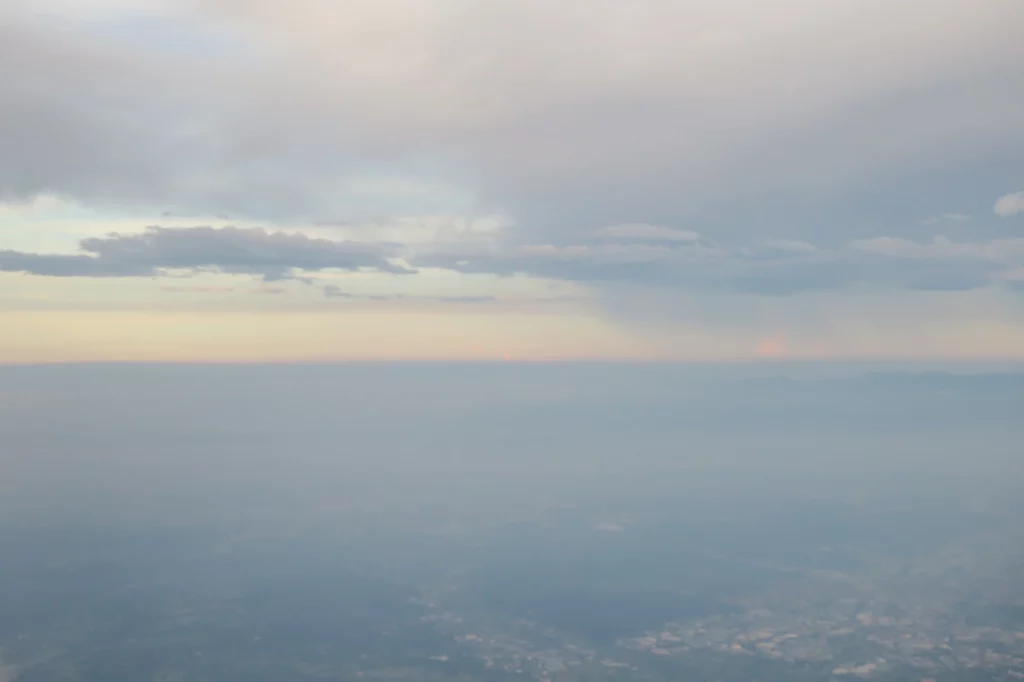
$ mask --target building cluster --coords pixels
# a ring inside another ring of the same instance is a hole
[[[740,612],[683,623],[668,623],[658,629],[619,641],[619,647],[656,656],[678,656],[697,651],[711,651],[728,655],[761,657],[788,662],[833,663],[832,674],[837,677],[872,678],[897,669],[917,669],[926,672],[957,672],[980,669],[1003,675],[1007,679],[1024,679],[1024,628],[971,624],[972,619],[958,610],[975,606],[952,603],[951,592],[943,599],[921,601],[925,595],[910,590],[882,593],[883,585],[839,579],[803,582],[798,590],[750,600]],[[851,596],[851,586],[863,587],[863,596]]]

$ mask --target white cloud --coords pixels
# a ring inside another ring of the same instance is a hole
[[[938,256],[949,242],[943,237],[937,237],[935,245],[926,245],[907,239],[882,236],[865,239],[853,240],[847,245],[849,249],[884,256],[910,258],[926,258]]]
[[[998,280],[1016,283],[1018,282],[1024,284],[1024,265],[1022,265],[1000,273],[996,277]]]
[[[996,202],[993,209],[996,214],[1002,217],[1008,217],[1024,213],[1024,191],[1001,196]]]
[[[939,215],[930,217],[921,221],[921,225],[934,225],[944,223],[960,223],[969,222],[974,219],[972,215],[961,213],[946,213]]]
[[[39,194],[26,199],[10,201],[0,201],[0,228],[14,227],[42,219],[58,217],[64,219],[74,212],[77,207],[51,194]]]
[[[360,241],[373,240],[399,243],[414,247],[428,248],[439,245],[469,244],[478,246],[494,244],[496,239],[514,223],[509,217],[501,215],[466,215],[439,214],[429,215],[394,216],[380,221],[346,223],[324,222],[312,229],[302,230],[307,233],[336,238],[341,237]]]
[[[902,238],[884,236],[874,238],[851,241],[847,246],[851,250],[894,258],[942,260],[964,259],[1002,261],[1024,258],[1024,239],[1000,239],[982,243],[964,242],[954,242],[943,236],[935,236],[931,243],[922,243]]]

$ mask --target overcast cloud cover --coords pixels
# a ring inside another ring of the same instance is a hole
[[[436,0],[4,0],[0,13],[0,271],[46,277],[177,277],[211,272],[303,279],[333,297],[345,290],[316,276],[344,271],[364,276],[405,275],[406,296],[437,272],[528,277],[585,286],[612,320],[629,321],[633,298],[671,301],[655,317],[678,311],[680,297],[708,294],[756,297],[831,291],[837,305],[862,292],[970,292],[1002,301],[997,320],[1024,330],[1017,301],[1024,277],[1024,7],[1018,0],[967,0],[926,5],[875,0],[716,0],[651,0],[646,3]],[[40,200],[90,213],[89,226],[37,218]],[[458,295],[487,302],[496,292],[474,289],[469,279]],[[40,231],[64,229],[63,241],[40,238]],[[140,216],[132,231],[125,231],[124,216]]]

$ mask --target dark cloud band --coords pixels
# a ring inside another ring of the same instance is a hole
[[[0,271],[15,272],[54,277],[139,277],[156,276],[172,270],[203,271],[258,275],[268,280],[288,278],[296,271],[318,271],[330,269],[356,270],[363,269],[395,274],[412,272],[408,268],[393,263],[389,258],[397,253],[396,245],[312,238],[302,234],[269,231],[260,228],[212,227],[178,228],[150,227],[141,233],[85,239],[80,244],[85,255],[39,254],[0,250]]]

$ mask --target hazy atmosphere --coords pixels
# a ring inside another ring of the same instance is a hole
[[[132,523],[218,521],[221,514],[239,514],[241,518],[364,519],[365,515],[419,523],[436,510],[440,523],[474,522],[533,514],[546,507],[659,495],[705,499],[892,496],[914,503],[920,495],[984,500],[995,491],[1016,494],[1024,472],[1020,459],[1024,374],[996,365],[952,373],[900,366],[798,365],[690,367],[658,365],[370,364],[342,366],[117,366],[0,368],[0,430],[4,435],[3,500],[12,505],[4,516],[52,514],[61,522],[99,517]]]
[[[84,364],[0,368],[0,671],[12,682],[263,681],[568,682],[699,679],[805,682],[874,679],[883,682],[1011,682],[1024,672],[1024,469],[1021,458],[1024,373],[1006,364],[778,363],[732,365],[576,363],[432,363],[264,365]]]
[[[1024,675],[1024,0],[947,0],[0,0],[0,682],[1018,682]]]

